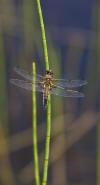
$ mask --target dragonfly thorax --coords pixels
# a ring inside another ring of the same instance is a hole
[[[44,88],[49,87],[50,89],[51,85],[51,80],[50,79],[46,79],[44,82],[43,88],[44,86]]]

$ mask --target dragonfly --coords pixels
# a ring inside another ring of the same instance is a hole
[[[53,74],[52,70],[46,70],[44,76],[40,75],[41,74],[36,74],[35,80],[35,84],[34,85],[33,82],[33,75],[19,68],[15,67],[14,70],[17,74],[24,78],[26,80],[14,79],[10,79],[10,81],[12,84],[21,88],[23,88],[29,91],[31,91],[33,90],[33,86],[35,85],[35,91],[43,93],[43,104],[46,109],[48,101],[48,96],[51,94],[60,96],[65,97],[70,97],[79,98],[84,97],[84,94],[78,91],[71,89],[73,88],[80,87],[87,84],[87,81],[82,80],[64,79],[58,79],[54,78],[54,74]]]

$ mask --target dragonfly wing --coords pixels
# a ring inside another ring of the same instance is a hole
[[[50,90],[51,94],[57,95],[65,97],[77,97],[75,98],[80,97],[84,97],[84,94],[77,91],[71,90],[62,89],[58,88],[53,88]]]
[[[66,88],[74,88],[72,87],[76,88],[74,87],[79,87],[87,84],[87,81],[79,80],[71,80],[59,79],[55,79],[54,83],[59,86]]]
[[[33,79],[33,75],[28,73],[28,72],[25,71],[16,67],[15,66],[14,70],[17,74],[27,79],[32,81]],[[40,75],[36,74],[36,81],[38,82],[42,81],[43,77]]]
[[[10,83],[12,83],[14,85],[25,89],[31,91],[33,90],[33,86],[34,84],[21,80],[15,79],[10,79]],[[38,84],[35,84],[36,90],[36,91],[43,92],[43,88]]]

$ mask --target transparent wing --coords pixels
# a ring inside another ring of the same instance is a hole
[[[84,94],[77,91],[72,90],[68,90],[59,88],[52,88],[50,91],[51,94],[57,95],[65,97],[74,97],[78,98],[79,97],[84,97]]]
[[[54,83],[57,85],[62,87],[67,88],[79,87],[87,84],[87,81],[78,80],[74,80],[68,79],[70,80],[64,79],[54,79]]]
[[[21,80],[15,79],[10,79],[10,83],[11,83],[16,86],[23,88],[27,90],[32,91],[33,87],[34,84]],[[36,90],[36,91],[43,92],[43,90],[41,86],[37,83],[35,84]]]
[[[15,66],[14,70],[17,74],[27,79],[32,81],[33,79],[33,75],[28,73],[28,72],[25,71],[16,67]],[[43,80],[43,76],[36,74],[36,82],[39,82]]]

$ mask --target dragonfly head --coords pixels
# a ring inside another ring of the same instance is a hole
[[[45,74],[48,75],[54,76],[53,75],[53,74],[52,70],[46,70]]]

